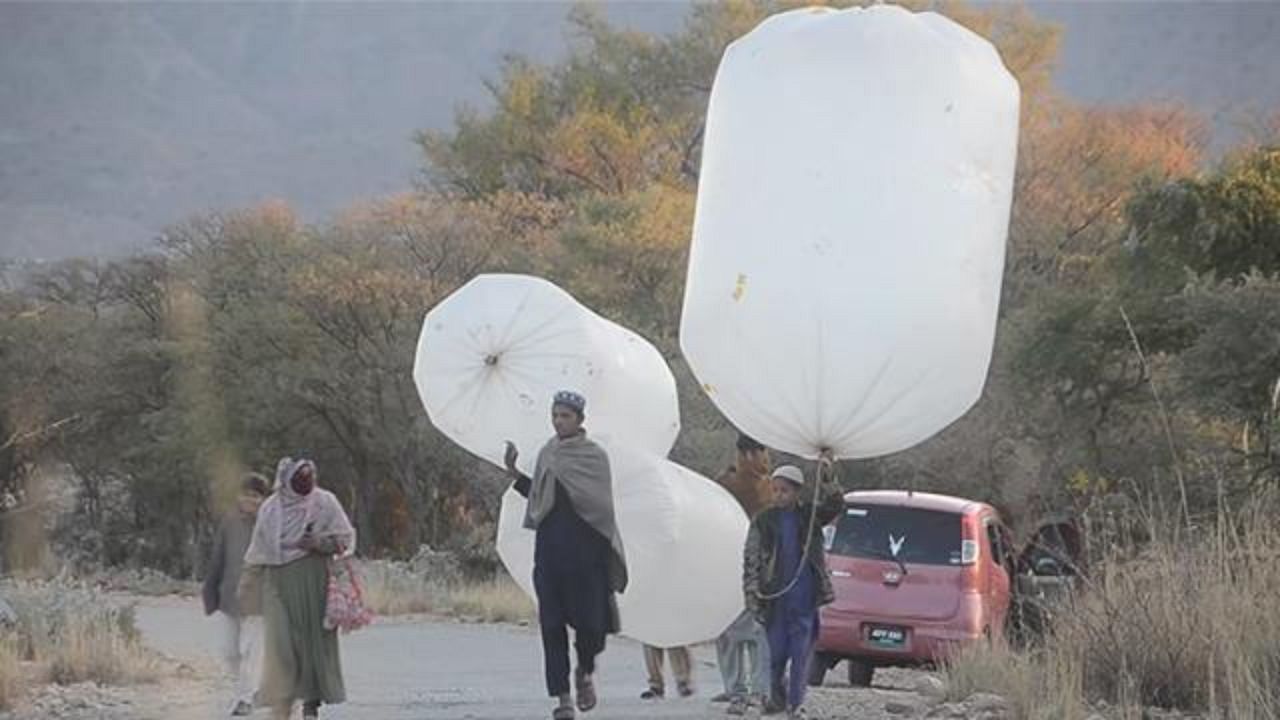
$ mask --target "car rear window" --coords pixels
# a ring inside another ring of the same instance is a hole
[[[836,555],[873,559],[890,559],[895,557],[906,563],[933,565],[960,565],[962,560],[961,516],[957,514],[923,509],[859,504],[854,503],[848,506],[836,525],[834,534],[829,543],[829,552]]]

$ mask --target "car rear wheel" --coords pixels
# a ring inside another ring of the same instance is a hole
[[[851,658],[848,662],[848,675],[850,685],[857,687],[868,687],[871,685],[875,670],[874,666],[866,661]]]
[[[810,662],[808,672],[808,684],[813,687],[821,687],[824,683],[827,672],[838,662],[839,659],[827,653],[819,652],[815,652]]]

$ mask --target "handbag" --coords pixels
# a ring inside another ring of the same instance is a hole
[[[324,624],[325,630],[338,630],[347,633],[363,628],[372,622],[374,613],[365,605],[361,580],[350,558],[335,558],[330,561],[327,583]]]

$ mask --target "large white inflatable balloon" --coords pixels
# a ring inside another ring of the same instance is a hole
[[[552,283],[528,275],[480,275],[438,304],[425,317],[413,369],[416,386],[432,423],[453,441],[482,458],[501,465],[507,439],[516,443],[521,452],[521,468],[530,472],[538,451],[550,434],[550,403],[555,392],[568,389],[585,395],[589,425],[599,439],[621,441],[638,450],[665,457],[679,433],[678,397],[674,377],[660,353],[639,335],[593,313]]]
[[[672,647],[697,643],[717,637],[742,611],[741,570],[748,521],[736,499],[717,484],[675,463],[610,445],[616,515],[627,556],[629,587],[618,599],[623,634],[653,646]],[[532,578],[535,533],[522,528],[527,501],[512,489],[503,496],[496,547],[505,566],[523,590],[536,601]]]
[[[931,436],[966,412],[981,394],[990,359],[999,300],[1017,143],[1019,88],[990,43],[940,15],[881,5],[843,10],[805,9],[773,16],[727,49],[711,92],[681,333],[682,348],[703,388],[734,424],[769,446],[811,457],[828,448],[841,457],[870,457],[904,449]]]

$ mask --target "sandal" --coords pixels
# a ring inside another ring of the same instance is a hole
[[[597,704],[597,698],[593,680],[591,676],[584,673],[580,670],[575,670],[575,686],[577,697],[577,708],[582,712],[588,712],[595,708]]]

